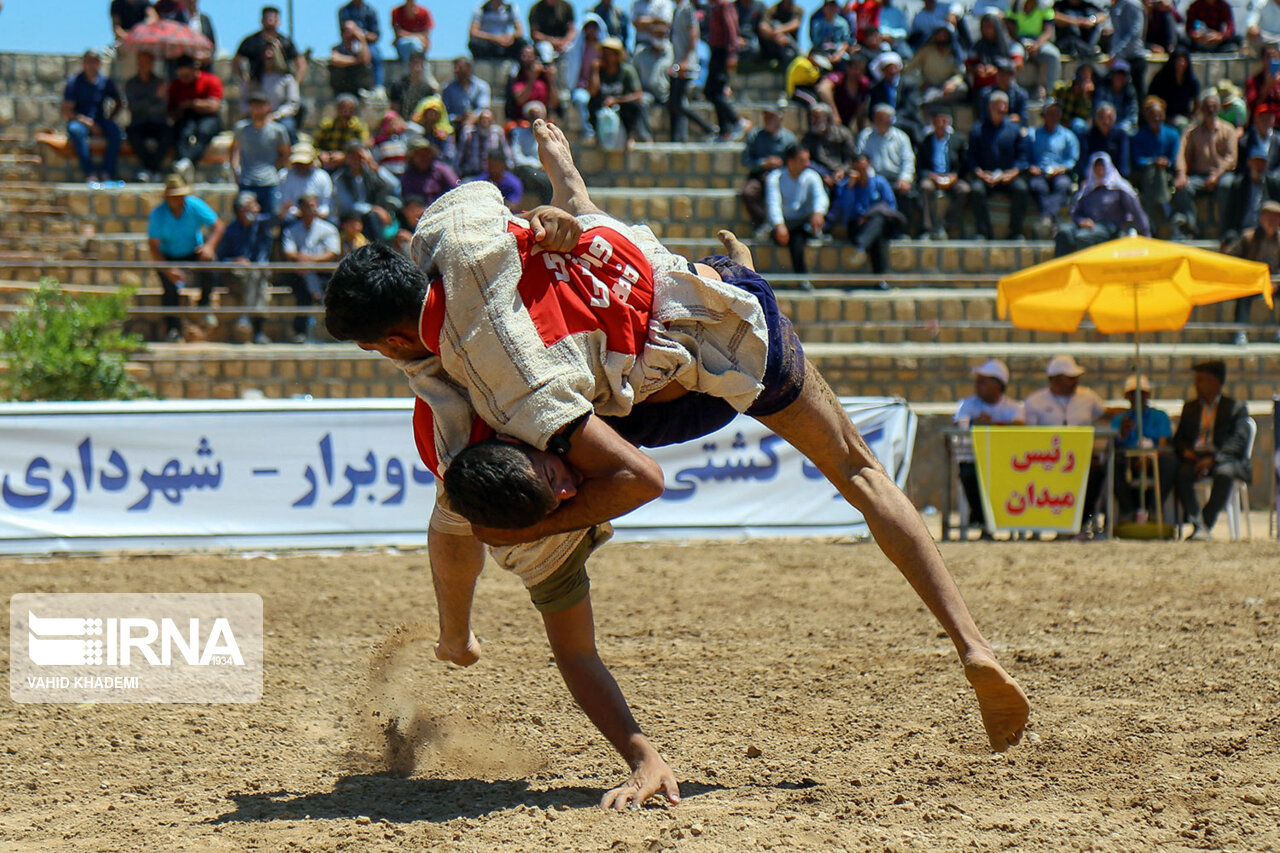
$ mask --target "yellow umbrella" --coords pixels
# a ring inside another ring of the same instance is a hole
[[[1273,302],[1269,266],[1177,243],[1133,236],[1108,242],[1022,270],[998,281],[998,316],[1023,329],[1068,333],[1076,330],[1087,312],[1100,333],[1134,333],[1135,370],[1141,383],[1140,332],[1181,330],[1189,319],[1192,307],[1261,294],[1270,308]],[[1135,418],[1141,445],[1143,418]],[[1145,467],[1141,495],[1145,509]]]
[[[1179,330],[1185,325],[1194,306],[1261,294],[1269,308],[1272,304],[1270,274],[1267,265],[1177,243],[1134,236],[1111,241],[1022,270],[998,281],[998,313],[1019,328],[1063,333],[1075,331],[1087,312],[1100,332],[1105,334]]]

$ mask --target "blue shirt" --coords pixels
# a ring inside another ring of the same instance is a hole
[[[268,261],[271,247],[271,235],[265,219],[259,215],[247,227],[237,218],[226,228],[224,235],[217,248],[217,259],[223,261],[245,257],[252,263],[264,263]]]
[[[1152,165],[1157,158],[1164,157],[1170,162],[1168,168],[1172,169],[1176,162],[1180,141],[1180,136],[1175,128],[1162,122],[1158,135],[1152,132],[1149,125],[1144,123],[1137,131],[1130,144],[1130,156],[1134,167],[1139,168]]]
[[[829,199],[820,175],[810,167],[801,172],[798,178],[793,178],[785,166],[769,172],[765,180],[765,202],[769,225],[773,226],[807,220],[815,213],[827,214],[829,206]]]
[[[1143,438],[1150,439],[1158,445],[1160,439],[1171,439],[1173,435],[1170,418],[1165,412],[1148,406],[1143,412],[1142,421]],[[1138,439],[1137,428],[1133,429],[1127,438],[1120,438],[1121,425],[1126,419],[1134,423],[1132,410],[1115,416],[1112,421],[1111,428],[1117,433],[1116,446],[1120,448],[1136,448]]]
[[[193,196],[187,196],[182,213],[178,218],[174,216],[167,203],[162,203],[150,215],[148,227],[148,237],[159,241],[161,254],[167,258],[173,259],[190,257],[204,242],[203,227],[214,225],[218,219],[217,214],[202,200]]]
[[[339,8],[338,14],[339,30],[342,24],[349,20],[354,21],[361,30],[376,35],[380,34],[377,13],[367,1],[361,7],[357,9],[354,0]]]
[[[948,26],[949,3],[938,2],[932,10],[922,8],[917,13],[912,21],[911,28],[911,33],[920,33],[930,37],[938,28]]]
[[[850,177],[846,178],[837,186],[832,216],[834,221],[847,224],[855,221],[866,215],[875,205],[883,205],[896,210],[895,196],[892,188],[883,176],[877,174],[872,176],[865,185],[860,185]]]
[[[1044,125],[1032,130],[1031,153],[1031,164],[1039,167],[1044,170],[1055,169],[1073,169],[1079,160],[1080,152],[1079,140],[1074,132],[1059,124],[1051,133]]]
[[[809,29],[811,42],[813,46],[820,49],[829,44],[834,45],[848,44],[852,37],[849,22],[842,16],[838,14],[829,22],[819,9],[810,20]]]
[[[455,79],[445,86],[440,95],[451,123],[467,112],[476,113],[490,107],[490,88],[488,83],[473,75],[468,86],[464,86]]]
[[[1006,118],[998,128],[989,119],[975,124],[970,132],[968,155],[970,170],[1005,171],[1016,168],[1023,169],[1028,166],[1029,146],[1021,125]]]
[[[523,185],[519,178],[508,170],[503,172],[499,180],[494,182],[502,195],[505,202],[509,204],[517,204],[521,201],[524,191]],[[475,181],[491,181],[490,177],[485,174],[468,179],[468,182]]]
[[[86,116],[96,122],[107,120],[105,101],[112,100],[119,103],[121,99],[118,89],[114,81],[105,75],[99,74],[96,80],[91,82],[82,71],[68,79],[64,92],[63,100],[74,103],[74,114]]]

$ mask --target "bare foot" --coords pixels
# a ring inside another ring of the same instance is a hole
[[[663,759],[654,750],[643,759],[626,782],[622,785],[605,793],[601,801],[601,807],[605,809],[624,810],[628,808],[639,809],[647,799],[662,790],[665,794],[669,803],[673,805],[680,803],[679,791],[673,772]]]
[[[1019,743],[1024,733],[1029,715],[1029,702],[1017,683],[991,656],[980,653],[972,653],[966,656],[964,663],[966,677],[977,695],[981,715],[992,750],[1002,752]]]
[[[717,237],[724,247],[729,258],[740,265],[750,269],[754,270],[754,260],[748,247],[743,244],[731,230],[723,229],[717,232]]]
[[[584,180],[574,164],[569,143],[560,127],[538,118],[532,126],[538,145],[540,160],[553,188],[553,196],[551,204],[575,215],[585,212],[574,208],[588,204],[587,188]]]

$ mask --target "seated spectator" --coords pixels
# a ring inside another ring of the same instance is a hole
[[[340,248],[340,256],[344,257],[352,252],[369,244],[368,240],[363,233],[363,218],[358,214],[350,212],[339,222]]]
[[[915,187],[916,167],[914,144],[904,131],[894,125],[895,115],[892,107],[887,104],[879,104],[874,108],[871,126],[861,131],[858,137],[858,152],[867,156],[877,175],[887,181],[893,189],[896,200],[896,208],[909,222],[913,220],[918,197]]]
[[[339,231],[333,224],[319,217],[315,198],[308,195],[298,200],[299,218],[282,231],[282,250],[286,260],[297,263],[325,263],[337,260],[341,252],[341,239]],[[291,274],[288,278],[298,308],[309,308],[320,303],[329,277],[327,273],[314,271]],[[293,320],[294,344],[303,344],[314,341],[315,317],[307,315],[297,315]]]
[[[488,181],[498,187],[509,210],[513,212],[519,212],[524,191],[523,186],[518,178],[510,171],[501,151],[491,149],[488,153],[486,171],[482,174],[465,179],[469,181]]]
[[[912,53],[912,49],[907,40],[909,27],[909,22],[901,5],[890,0],[882,0],[880,4],[879,27],[883,38],[882,47],[897,52],[901,55],[908,56]]]
[[[810,18],[808,29],[812,49],[824,56],[832,66],[840,64],[849,52],[854,39],[848,20],[841,14],[838,0],[825,0]]]
[[[276,48],[275,61],[282,61],[284,67],[277,70],[291,72],[297,82],[304,79],[307,68],[306,56],[299,53],[291,40],[279,31],[280,10],[273,6],[264,6],[261,15],[261,29],[245,38],[239,45],[233,61],[235,75],[242,85],[253,79],[261,81],[267,70],[268,57],[266,48],[270,45]]]
[[[948,234],[963,236],[963,214],[968,202],[969,184],[960,177],[965,170],[966,154],[964,141],[960,134],[953,133],[951,114],[939,109],[934,111],[931,118],[932,130],[920,145],[917,156],[917,167],[922,177],[920,191],[923,198],[923,226],[926,233],[937,239],[946,239]],[[937,214],[937,202],[944,196],[948,197],[949,204],[944,228]]]
[[[856,132],[867,124],[871,82],[867,74],[866,54],[859,52],[850,57],[843,70],[826,75],[815,88],[819,101],[833,105],[835,115],[840,123]]]
[[[357,115],[358,100],[352,95],[344,94],[337,97],[335,115],[321,122],[314,136],[314,144],[318,151],[322,166],[329,172],[339,167],[345,159],[348,144],[352,142],[367,143],[370,139],[369,129]]]
[[[1137,510],[1143,505],[1154,516],[1156,476],[1148,458],[1127,456],[1123,451],[1137,449],[1139,445],[1139,422],[1141,426],[1141,447],[1161,451],[1156,458],[1160,480],[1161,501],[1167,502],[1173,490],[1176,466],[1171,443],[1173,432],[1171,422],[1167,414],[1150,406],[1151,386],[1146,376],[1131,375],[1125,381],[1123,392],[1130,409],[1113,417],[1111,428],[1116,434],[1115,474],[1112,481],[1118,514],[1123,522],[1135,520]],[[1148,495],[1142,495],[1144,468]]]
[[[985,114],[987,102],[991,94],[997,91],[1002,92],[1008,96],[1010,103],[1009,119],[1027,127],[1029,97],[1027,91],[1017,83],[1015,78],[1016,70],[1012,61],[1005,59],[1001,59],[996,61],[996,75],[994,83],[981,91],[978,98],[979,114]]]
[[[1249,22],[1246,35],[1249,46],[1255,50],[1262,44],[1274,44],[1280,41],[1280,0],[1265,0],[1254,6],[1254,10]]]
[[[263,71],[259,77],[250,77],[247,85],[242,85],[242,111],[247,115],[249,109],[248,102],[248,93],[256,91],[266,95],[271,107],[271,120],[281,124],[289,134],[291,142],[296,142],[301,112],[301,104],[299,84],[282,57],[276,44],[269,42],[263,48]]]
[[[647,111],[643,99],[639,75],[634,67],[626,59],[626,51],[619,40],[610,37],[602,43],[600,64],[593,70],[588,107],[592,127],[599,131],[598,116],[601,109],[616,107],[629,144],[636,139],[647,141],[651,140]]]
[[[526,105],[527,119],[508,123],[505,130],[511,155],[512,171],[520,181],[525,191],[536,196],[539,204],[550,204],[553,193],[549,179],[542,167],[539,154],[537,141],[533,131],[533,122],[547,118],[545,106],[535,101]]]
[[[428,138],[417,138],[410,144],[405,171],[400,178],[401,197],[406,200],[412,197],[419,198],[428,206],[447,191],[459,185],[460,181],[455,171],[439,157],[439,149],[435,142]]]
[[[632,21],[636,29],[634,52],[630,63],[638,73],[642,89],[656,102],[664,104],[668,96],[666,70],[675,62],[670,34],[676,5],[670,0],[635,0],[632,7]],[[706,11],[709,26],[713,19],[722,24],[718,33],[723,38],[735,40],[737,31],[736,9],[731,0],[712,1]],[[717,96],[713,89],[716,82],[709,77],[707,97],[714,101]],[[715,51],[717,44],[709,38],[709,46]]]
[[[1268,264],[1273,280],[1280,272],[1280,202],[1273,197],[1260,205],[1255,226],[1245,228],[1238,238],[1224,246],[1224,251],[1233,256]],[[1250,296],[1235,300],[1234,311],[1234,322],[1242,325],[1250,323],[1251,307],[1257,296]],[[1234,344],[1247,345],[1248,337],[1243,328],[1234,335]],[[1275,341],[1280,343],[1280,324],[1275,333]]]
[[[425,59],[429,55],[431,46],[431,32],[434,27],[433,17],[427,8],[418,4],[416,0],[407,0],[403,4],[394,8],[391,14],[391,20],[394,37],[394,46],[401,63],[408,65],[413,57]]]
[[[424,99],[440,92],[440,85],[429,70],[425,56],[420,53],[415,53],[408,57],[406,74],[389,87],[389,107],[402,116],[411,116],[419,103]]]
[[[1246,103],[1251,116],[1264,106],[1280,109],[1280,45],[1267,44],[1263,46],[1260,58],[1260,69],[1246,80],[1245,94]]]
[[[419,103],[413,117],[413,122],[425,137],[433,141],[437,148],[440,159],[452,167],[456,166],[459,156],[454,127],[449,121],[443,100],[440,96],[430,96]],[[487,106],[480,111],[488,111]]]
[[[809,151],[794,143],[783,152],[783,167],[772,171],[765,178],[764,198],[768,223],[772,229],[773,242],[789,249],[793,271],[802,274],[807,271],[804,250],[808,240],[822,235],[829,206],[828,194],[818,173],[809,167]]]
[[[400,228],[392,244],[395,249],[406,256],[411,256],[410,247],[417,224],[426,208],[425,200],[419,196],[404,196],[404,204],[397,218]]]
[[[907,38],[908,43],[913,49],[917,49],[936,32],[938,28],[952,24],[949,3],[940,3],[936,0],[924,0],[923,6],[916,13],[912,20]]]
[[[1151,80],[1148,90],[1149,94],[1159,97],[1165,104],[1167,121],[1180,129],[1184,128],[1194,116],[1196,105],[1200,97],[1201,85],[1191,63],[1190,54],[1184,47],[1177,47],[1170,58]]]
[[[509,119],[516,120],[523,118],[524,107],[528,102],[535,101],[541,102],[554,112],[559,108],[559,87],[556,81],[555,64],[544,64],[532,46],[528,46],[522,51],[516,71],[509,80],[506,102],[506,114]],[[568,6],[566,0],[556,0],[564,6]]]
[[[328,172],[320,167],[320,159],[312,146],[303,143],[292,147],[289,162],[289,167],[282,180],[280,188],[281,200],[278,216],[286,225],[298,217],[297,202],[304,194],[316,198],[317,215],[324,219],[330,219],[333,214],[332,206],[334,191],[332,180]]]
[[[987,87],[994,85],[1000,63],[1007,62],[1012,68],[1013,50],[1000,14],[988,13],[981,17],[979,25],[979,36],[965,60],[970,78],[970,91],[980,92]]]
[[[873,60],[868,68],[874,81],[868,99],[871,115],[879,104],[888,104],[894,108],[896,124],[914,141],[920,139],[923,133],[919,118],[921,106],[919,87],[916,83],[902,75],[902,59],[892,52],[885,52]]]
[[[329,60],[330,86],[335,96],[346,94],[371,97],[374,80],[372,53],[358,25],[350,20],[342,24],[341,42],[333,47]]]
[[[179,175],[173,174],[166,179],[164,201],[150,213],[148,225],[148,244],[151,260],[186,264],[213,260],[226,226],[206,202],[191,195],[191,188]],[[161,306],[172,307],[180,306],[180,291],[185,287],[200,287],[199,305],[210,305],[212,283],[195,269],[176,265],[156,270],[162,289]],[[165,318],[167,329],[166,341],[173,343],[183,341],[182,326],[178,317],[172,315]]]
[[[250,118],[241,122],[236,126],[230,154],[232,174],[241,192],[252,192],[258,200],[261,211],[275,212],[280,204],[280,172],[288,166],[291,146],[287,132],[281,125],[270,120],[270,104],[264,93],[254,93],[249,96],[250,106]]]
[[[414,135],[409,129],[406,121],[395,111],[389,110],[384,116],[374,137],[371,151],[378,166],[399,177],[404,172],[410,138]]]
[[[577,33],[573,8],[567,0],[537,0],[530,9],[529,18],[530,36],[539,58],[546,63],[552,63],[564,53],[572,43]]]
[[[1227,78],[1219,81],[1216,88],[1221,102],[1219,113],[1219,118],[1238,129],[1242,129],[1248,124],[1249,114],[1239,88]]]
[[[504,0],[486,0],[474,11],[470,25],[468,50],[475,59],[515,59],[526,42],[518,10],[515,5]]]
[[[1088,131],[1093,115],[1093,98],[1095,91],[1095,70],[1092,65],[1085,63],[1077,68],[1071,80],[1060,80],[1051,95],[1059,104],[1062,110],[1062,122],[1066,125],[1082,139]]]
[[[1151,233],[1148,220],[1134,189],[1118,172],[1105,153],[1100,152],[1092,155],[1084,184],[1072,203],[1068,221],[1059,228],[1055,241],[1055,257],[1093,246],[1123,236],[1131,227],[1143,236],[1150,237]]]
[[[809,130],[799,142],[810,154],[811,166],[820,174],[829,193],[842,180],[849,169],[857,150],[856,140],[848,128],[832,120],[831,111],[827,105],[821,103],[814,106],[808,113]]]
[[[97,52],[90,50],[83,55],[81,72],[69,78],[64,89],[62,112],[67,124],[68,137],[87,181],[118,180],[117,167],[122,136],[119,126],[112,120],[122,103],[115,81],[101,74],[101,59]],[[106,149],[101,167],[94,165],[91,153],[91,138],[96,136],[106,140]]]
[[[1146,16],[1145,37],[1145,45],[1152,54],[1171,54],[1179,43],[1179,32],[1184,19],[1173,0],[1144,0]]]
[[[1251,232],[1258,227],[1263,207],[1267,202],[1280,200],[1275,182],[1268,174],[1269,151],[1264,147],[1259,145],[1251,149],[1246,149],[1241,158],[1245,166],[1244,171],[1237,174],[1227,199],[1226,216],[1223,224],[1222,244],[1224,248],[1233,244],[1245,230]]]
[[[458,172],[464,181],[485,176],[488,171],[488,158],[491,151],[497,151],[502,155],[504,162],[510,163],[510,152],[508,143],[501,127],[496,124],[492,111],[482,110],[478,115],[476,123],[463,129],[459,145]]]
[[[242,269],[223,272],[220,277],[223,286],[228,288],[236,302],[248,311],[258,312],[251,318],[244,313],[237,319],[230,338],[237,343],[267,344],[271,342],[264,330],[264,318],[261,312],[269,305],[269,283],[267,273],[256,267],[269,262],[272,243],[270,216],[262,217],[256,194],[242,191],[236,197],[234,206],[235,218],[227,227],[216,248],[216,259],[221,262],[239,264]]]
[[[177,159],[172,168],[191,184],[195,165],[200,162],[213,139],[222,130],[221,113],[223,97],[223,84],[216,75],[198,68],[193,57],[183,56],[174,61],[175,75],[169,86],[168,109],[174,128],[174,146]]]
[[[1007,396],[1006,392],[1010,377],[1007,365],[1001,359],[991,359],[972,370],[974,381],[974,394],[961,401],[953,418],[954,424],[964,430],[972,426],[998,426],[1021,425],[1026,421],[1023,403]],[[969,509],[969,526],[985,528],[985,516],[979,490],[978,476],[971,445],[967,440],[957,449],[958,475]],[[990,538],[984,529],[983,538]]]
[[[1061,68],[1061,55],[1053,40],[1055,14],[1051,4],[1044,3],[1039,0],[1014,0],[1007,16],[1013,31],[1013,38],[1022,46],[1026,63],[1034,63],[1037,67],[1038,88],[1041,93],[1052,92],[1060,76]]]
[[[1215,91],[1211,90],[1202,98],[1200,119],[1183,134],[1176,166],[1173,205],[1177,211],[1174,215],[1174,239],[1180,239],[1184,230],[1199,236],[1202,230],[1199,226],[1196,207],[1197,198],[1204,197],[1211,199],[1211,221],[1220,225],[1224,220],[1238,154],[1234,128],[1216,117],[1220,104]]]
[[[775,68],[785,68],[799,53],[799,31],[802,20],[803,12],[794,0],[780,0],[769,8],[759,24],[761,58]]]
[[[380,26],[377,14],[371,5],[361,0],[352,0],[338,9],[338,23],[340,31],[344,30],[350,22],[356,24],[358,37],[368,50],[372,72],[372,89],[367,93],[369,97],[380,100],[386,98],[385,77],[381,54],[377,45],[380,39]]]
[[[1112,31],[1108,48],[1112,61],[1112,72],[1121,60],[1127,66],[1130,84],[1135,92],[1135,104],[1141,103],[1146,93],[1147,69],[1147,52],[1144,40],[1145,15],[1142,0],[1111,0],[1111,9],[1109,15],[1109,25]],[[1124,111],[1118,108],[1122,123],[1124,119]],[[1137,121],[1135,108],[1134,128]]]
[[[478,111],[490,108],[490,86],[483,80],[474,76],[471,61],[464,57],[459,57],[453,63],[454,79],[447,84],[441,94],[443,104],[447,112],[446,118],[449,122],[464,125],[471,123]],[[515,55],[519,54],[520,48],[516,48]]]
[[[335,198],[339,218],[353,211],[364,219],[366,237],[375,242],[384,242],[395,233],[396,215],[400,208],[400,183],[394,175],[376,165],[369,151],[360,142],[350,142],[347,147],[343,166],[334,173]]]
[[[828,74],[832,73],[832,66],[829,60],[815,48],[806,55],[799,56],[790,63],[784,75],[787,96],[795,100],[807,108],[821,101],[820,87]]]
[[[1045,99],[1042,108],[1042,125],[1031,132],[1028,186],[1037,203],[1041,218],[1041,230],[1044,236],[1051,234],[1053,226],[1073,188],[1073,173],[1080,159],[1078,138],[1074,133],[1060,124],[1061,108],[1054,99]]]
[[[1027,166],[1030,151],[1025,129],[1007,119],[1009,100],[1003,92],[996,92],[989,98],[987,115],[971,129],[968,146],[968,164],[970,176],[970,197],[978,232],[984,239],[994,239],[987,198],[995,193],[1008,195],[1011,199],[1009,226],[1009,239],[1021,239],[1025,214],[1030,195],[1029,183],[1023,173]]]
[[[948,24],[936,30],[928,41],[921,45],[904,69],[905,73],[918,75],[922,85],[921,102],[926,105],[935,104],[939,105],[960,103],[967,98],[969,90],[965,74],[965,65],[955,47],[955,33]]]
[[[600,46],[606,30],[603,20],[592,12],[584,15],[581,27],[575,40],[562,59],[564,82],[570,93],[570,100],[576,111],[584,134],[584,142],[594,142],[594,130],[590,123],[588,104],[590,99],[589,86],[593,66],[600,56]],[[685,58],[677,62],[681,67],[672,83],[671,103],[676,103],[678,98],[683,99],[688,87],[691,74],[696,78],[697,59],[694,53],[692,71]],[[681,99],[681,103],[687,108],[687,103]],[[704,129],[710,134],[710,125]],[[675,130],[673,117],[673,135]]]
[[[737,58],[740,65],[755,66],[759,64],[762,58],[760,26],[766,12],[763,0],[735,0],[738,26],[738,43]]]
[[[1206,361],[1193,366],[1196,396],[1184,404],[1172,443],[1178,462],[1175,478],[1175,488],[1186,519],[1193,527],[1190,539],[1198,541],[1211,540],[1213,527],[1232,492],[1236,480],[1246,488],[1252,479],[1251,461],[1246,454],[1249,440],[1248,415],[1246,405],[1223,394],[1227,368],[1222,361]],[[1201,507],[1195,491],[1196,481],[1212,478],[1212,488],[1207,502]]]
[[[601,38],[614,37],[626,44],[630,42],[630,26],[628,13],[624,6],[620,5],[612,0],[601,0],[591,11],[604,23]]]
[[[1097,56],[1101,52],[1099,44],[1108,15],[1088,0],[1056,0],[1055,9],[1056,44],[1064,56],[1087,59]]]
[[[1134,184],[1153,231],[1157,223],[1170,219],[1174,169],[1180,143],[1180,136],[1173,127],[1165,123],[1165,107],[1163,101],[1155,95],[1148,95],[1143,108],[1144,121],[1133,138],[1131,149]]]
[[[837,186],[830,213],[830,225],[844,225],[847,230],[847,238],[857,251],[847,264],[847,268],[857,270],[869,262],[871,271],[876,274],[883,274],[888,268],[889,240],[901,231],[907,222],[896,206],[894,190],[883,176],[876,173],[867,156],[861,153],[853,160],[849,175]]]
[[[1047,365],[1048,386],[1029,395],[1024,402],[1026,426],[1107,426],[1108,411],[1101,397],[1090,388],[1080,386],[1080,378],[1085,371],[1071,355],[1059,355],[1052,358]],[[1098,501],[1105,479],[1105,468],[1099,456],[1095,453],[1088,475],[1082,515],[1082,532],[1077,539],[1092,538],[1087,529],[1095,516]]]
[[[1186,31],[1190,49],[1194,52],[1231,52],[1239,48],[1242,39],[1236,33],[1231,5],[1225,0],[1194,0],[1186,10]]]
[[[1280,131],[1275,130],[1276,110],[1268,107],[1256,111],[1239,142],[1237,172],[1244,174],[1248,167],[1247,160],[1248,153],[1260,148],[1265,152],[1267,160],[1266,170],[1267,182],[1275,189],[1280,190]]]
[[[1095,153],[1105,153],[1120,174],[1127,178],[1131,170],[1131,159],[1130,154],[1131,138],[1117,126],[1115,108],[1109,103],[1101,103],[1096,110],[1093,123],[1085,137],[1081,149],[1081,160],[1077,168],[1077,172],[1082,180],[1087,178],[1087,168]]]
[[[1132,135],[1136,130],[1138,119],[1138,99],[1130,79],[1128,63],[1123,60],[1115,60],[1109,73],[1104,79],[1103,85],[1094,93],[1095,112],[1103,103],[1112,105],[1115,111],[1117,127],[1127,135]]]
[[[763,239],[773,232],[773,223],[767,222],[767,213],[764,201],[764,186],[767,175],[773,171],[782,168],[784,152],[794,146],[798,146],[798,141],[790,130],[782,126],[782,118],[789,102],[783,98],[762,110],[762,126],[754,130],[748,135],[741,158],[742,164],[749,171],[742,190],[743,202],[756,233],[756,240]]]
[[[116,43],[122,41],[132,28],[143,23],[154,23],[158,17],[150,0],[112,0],[109,11]]]
[[[125,82],[125,95],[129,106],[130,122],[125,132],[135,155],[143,167],[136,175],[139,182],[150,182],[161,177],[172,140],[172,129],[168,122],[167,99],[167,83],[154,72],[154,54],[140,51],[137,55],[137,74]]]

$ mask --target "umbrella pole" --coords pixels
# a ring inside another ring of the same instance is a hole
[[[1135,374],[1138,386],[1135,392],[1135,399],[1137,403],[1136,424],[1138,439],[1137,446],[1141,450],[1144,446],[1143,416],[1144,412],[1144,398],[1142,388],[1142,372],[1140,350],[1140,334],[1138,300],[1138,287],[1136,282],[1133,289],[1134,323],[1135,367]],[[1141,461],[1140,470],[1140,507],[1144,515],[1147,513],[1146,499],[1147,483],[1147,468],[1145,458],[1138,456]]]

